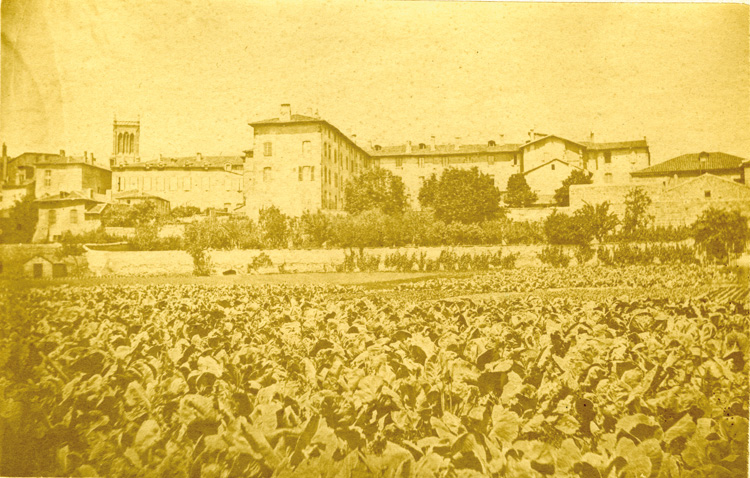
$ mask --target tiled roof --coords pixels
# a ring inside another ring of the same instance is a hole
[[[550,138],[556,138],[564,141],[582,146],[585,144],[579,142],[570,140],[556,135],[545,135],[532,140],[525,143],[520,147],[525,147],[531,144],[543,141]],[[539,137],[539,134],[534,135]]]
[[[323,122],[324,120],[317,118],[309,116],[297,114],[291,114],[291,122]],[[249,123],[252,124],[281,123],[287,123],[287,121],[283,121],[279,118],[273,118]]]
[[[104,161],[96,161],[88,160],[83,157],[64,156],[56,155],[47,155],[44,159],[35,162],[36,165],[61,165],[65,164],[76,165],[83,165],[103,169],[107,169]]]
[[[599,143],[584,142],[582,143],[587,149],[592,150],[607,150],[618,149],[641,148],[647,148],[648,146],[646,139],[642,140],[628,141],[621,142]]]
[[[131,190],[120,192],[113,195],[113,199],[156,199],[164,201],[168,201],[161,197],[146,193],[139,190],[134,189]]]
[[[378,150],[370,148],[366,150],[370,155],[378,157],[386,156],[401,155],[424,156],[475,153],[491,153],[516,152],[520,145],[516,144],[505,144],[494,146],[490,146],[487,144],[476,144],[460,145],[457,151],[455,145],[447,144],[436,145],[433,152],[428,144],[425,149],[420,149],[418,144],[411,147],[411,152],[407,154],[407,144],[401,144],[403,145],[383,146]]]
[[[697,172],[697,173],[732,169],[739,169],[745,160],[739,157],[720,152],[713,152],[709,153],[694,153],[682,155],[630,174],[634,176],[667,175],[678,173]],[[707,154],[707,159],[702,166],[699,156],[703,154]]]
[[[36,199],[36,202],[49,202],[66,201],[83,200],[95,202],[102,202],[92,198],[82,192],[78,191],[73,191],[71,192],[63,192],[53,195],[49,195]]]
[[[101,212],[109,205],[106,203],[99,203],[87,209],[86,213],[89,214],[101,214]]]
[[[529,174],[554,162],[558,162],[573,168],[581,170],[582,168],[562,160],[558,159],[554,159],[547,162],[529,170],[525,171],[523,174],[524,176]]]
[[[204,168],[224,168],[226,164],[234,165],[244,165],[244,158],[241,156],[203,156],[200,160],[194,155],[189,157],[165,158],[150,161],[117,166],[113,169],[135,169],[158,168],[195,168],[199,169]]]

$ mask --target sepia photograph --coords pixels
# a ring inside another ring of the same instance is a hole
[[[750,4],[680,3],[316,0],[1,0],[0,13],[0,477],[249,478],[747,478],[750,377]]]

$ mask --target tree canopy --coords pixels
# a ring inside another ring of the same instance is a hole
[[[503,210],[500,205],[501,194],[494,184],[494,180],[488,175],[480,172],[477,167],[469,169],[461,169],[451,168],[444,170],[439,179],[434,176],[425,182],[419,195],[421,206],[434,209],[435,217],[447,223],[456,222],[467,223],[475,223],[493,219],[503,215]]]
[[[505,197],[504,198],[505,203],[512,207],[527,207],[533,204],[538,198],[536,194],[531,189],[528,184],[524,175],[520,173],[517,173],[510,176],[508,180]]]
[[[38,218],[38,208],[32,196],[27,196],[16,202],[14,206],[9,210],[6,218],[0,218],[0,242],[5,243],[26,243],[32,241]]]
[[[376,168],[364,171],[352,180],[348,181],[345,187],[345,210],[350,213],[356,214],[373,209],[379,209],[386,214],[400,214],[407,208],[407,197],[402,179],[386,169]]]
[[[570,199],[569,194],[570,186],[573,185],[592,184],[591,173],[578,169],[573,169],[568,177],[563,181],[562,186],[555,191],[554,198],[555,201],[558,206],[567,207]]]
[[[739,211],[730,211],[721,209],[711,208],[703,212],[693,225],[693,236],[696,244],[711,258],[725,263],[732,254],[743,252],[746,243],[750,237],[748,226],[748,218],[744,217]]]

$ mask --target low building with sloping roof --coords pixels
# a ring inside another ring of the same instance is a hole
[[[97,230],[101,225],[101,214],[106,207],[106,201],[98,198],[91,192],[75,191],[71,192],[61,192],[55,195],[48,195],[35,200],[38,206],[38,219],[35,233],[32,242],[45,242],[59,240],[63,234],[68,233],[78,235]]]
[[[113,202],[129,205],[135,205],[145,203],[153,203],[158,213],[163,214],[169,213],[170,209],[170,202],[162,197],[147,193],[135,189],[133,190],[116,193],[113,193]]]
[[[704,152],[684,154],[649,167],[630,173],[637,183],[651,182],[660,183],[664,185],[675,185],[680,182],[701,176],[707,173],[741,183],[745,181],[744,164],[747,160],[737,156],[721,152],[708,152]]]
[[[531,189],[538,197],[537,204],[553,204],[555,191],[561,186],[563,181],[575,170],[583,170],[583,168],[558,159],[555,159],[534,168],[523,173],[527,183]]]

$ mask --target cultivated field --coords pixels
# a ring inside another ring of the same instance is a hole
[[[741,304],[694,297],[733,278],[719,270],[687,266],[641,266],[624,268],[523,269],[468,275],[376,278],[361,275],[359,285],[293,284],[203,283],[85,283],[9,288],[2,299],[3,322],[0,331],[0,475],[239,477],[265,476],[512,477],[698,477],[747,476],[749,313]]]

